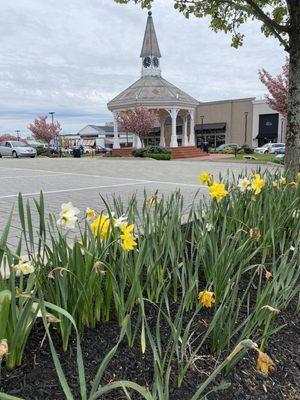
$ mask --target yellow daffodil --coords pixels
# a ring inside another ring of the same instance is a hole
[[[238,187],[241,192],[245,192],[249,187],[251,182],[246,178],[242,178],[244,179],[239,179],[238,183]]]
[[[86,211],[86,217],[87,219],[91,219],[95,217],[96,214],[94,210],[89,208],[87,208]]]
[[[146,205],[149,207],[155,206],[155,205],[160,203],[160,201],[157,197],[157,195],[153,195],[149,200],[148,199]]]
[[[227,196],[228,192],[225,188],[225,185],[214,181],[209,188],[209,191],[211,198],[215,198],[218,203],[225,197]]]
[[[94,236],[96,236],[100,235],[101,240],[102,239],[106,238],[107,235],[110,228],[110,220],[108,216],[101,214],[90,224],[90,227]]]
[[[137,240],[135,236],[132,233],[132,232],[134,228],[134,224],[132,224],[128,226],[124,223],[122,225],[121,223],[120,229],[122,233],[120,236],[121,241],[122,241],[121,245],[123,249],[123,250],[128,251],[134,250],[135,246],[137,246],[136,240]]]
[[[76,223],[78,219],[77,215],[81,212],[80,211],[79,209],[73,206],[71,202],[67,203],[63,203],[61,206],[61,210],[57,224],[63,228],[68,229],[74,229],[75,227],[75,223]]]
[[[257,369],[258,371],[267,376],[269,372],[269,368],[272,372],[272,369],[274,369],[275,365],[272,359],[265,353],[259,350],[258,350]]]
[[[281,176],[280,181],[280,182],[282,185],[286,185],[286,178]]]
[[[30,264],[32,263],[27,262],[26,263],[22,263],[15,265],[12,266],[12,267],[16,272],[23,273],[23,275],[27,275],[33,273],[34,271],[34,267]]]
[[[279,185],[278,182],[274,181],[273,184],[273,186],[276,190],[279,189]]]
[[[200,302],[203,306],[207,308],[211,308],[215,302],[214,293],[215,292],[207,291],[201,291],[198,296]]]
[[[252,181],[252,182],[251,186],[255,193],[255,195],[258,195],[261,191],[264,186],[265,186],[265,182],[264,179],[261,178],[260,174],[254,174]]]
[[[212,182],[212,175],[206,172],[207,171],[202,171],[198,178],[201,184],[210,185]]]

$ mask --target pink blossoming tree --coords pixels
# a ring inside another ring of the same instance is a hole
[[[33,123],[30,123],[27,128],[31,131],[35,139],[38,140],[45,141],[48,145],[49,147],[51,140],[52,140],[58,135],[61,130],[60,124],[59,124],[58,120],[53,123],[48,123],[47,120],[47,116],[41,116],[37,118],[36,118]]]
[[[264,69],[259,72],[259,76],[261,81],[267,88],[269,92],[269,95],[266,95],[267,102],[271,108],[279,112],[285,117],[287,117],[288,107],[289,83],[289,60],[287,59],[286,63],[283,67],[283,73],[273,77]]]
[[[149,135],[150,130],[154,127],[158,120],[158,116],[157,111],[153,110],[149,110],[143,107],[137,107],[137,108],[119,113],[118,118],[117,118],[122,130],[128,132],[135,134],[139,137],[143,147],[144,143],[144,139]]]
[[[0,135],[0,141],[18,141],[18,138],[16,136],[8,134],[2,134],[4,135]],[[23,139],[20,139],[20,141],[25,142],[27,142]]]

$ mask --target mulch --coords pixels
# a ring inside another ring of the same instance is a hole
[[[225,391],[217,392],[208,395],[207,400],[279,400],[283,399],[294,400],[300,400],[300,321],[299,314],[292,308],[279,315],[278,320],[279,325],[288,324],[283,329],[271,337],[266,350],[276,364],[276,371],[266,378],[256,370],[256,353],[252,351],[248,352],[233,368],[227,375],[220,374],[210,388],[225,381],[231,384],[230,388]],[[38,321],[31,333],[25,351],[22,365],[14,370],[7,370],[4,364],[1,374],[0,390],[5,393],[17,396],[27,400],[56,400],[65,399],[57,377],[47,339],[41,345],[45,332],[42,322]],[[104,374],[101,385],[118,380],[131,380],[151,389],[153,379],[152,354],[149,344],[144,355],[142,354],[139,341],[130,349],[125,338]],[[90,386],[99,365],[104,357],[117,341],[120,329],[116,321],[111,321],[106,323],[99,323],[95,329],[85,329],[81,341],[85,364],[87,382]],[[208,344],[202,348],[199,358],[188,372],[180,389],[176,387],[177,378],[175,366],[171,379],[170,400],[191,399],[197,388],[213,370],[228,354],[210,355]],[[78,386],[76,363],[76,348],[75,337],[71,338],[68,351],[64,353],[61,348],[60,338],[56,332],[52,329],[52,337],[70,386],[75,394],[76,399],[80,398]],[[125,400],[126,396],[120,391],[115,391],[101,397],[101,400]],[[209,319],[209,310],[206,315],[201,315],[196,323],[201,331],[201,324]],[[149,322],[155,332],[156,315],[149,316]],[[161,323],[162,336],[168,337],[168,327]],[[132,399],[140,399],[140,395],[132,394]]]

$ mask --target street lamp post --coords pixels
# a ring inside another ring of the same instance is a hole
[[[17,135],[17,139],[19,142],[20,138],[20,130],[15,130],[15,131]]]
[[[51,111],[53,112],[49,112],[49,115],[51,115],[51,122],[53,126],[54,123],[54,116],[55,112]],[[58,152],[58,139],[57,134],[55,138],[54,146],[57,150]]]
[[[201,134],[203,135],[204,120],[204,116],[202,115],[200,116],[201,120]],[[204,147],[202,146],[203,151],[204,149]]]
[[[245,129],[244,144],[248,143],[247,142],[247,133],[248,117],[248,112],[244,112],[245,120]]]

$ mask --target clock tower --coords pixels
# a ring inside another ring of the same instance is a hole
[[[148,16],[142,48],[140,57],[142,58],[142,77],[147,76],[161,76],[160,62],[161,54],[159,48],[154,26],[153,22],[152,13],[153,12],[149,11]]]

